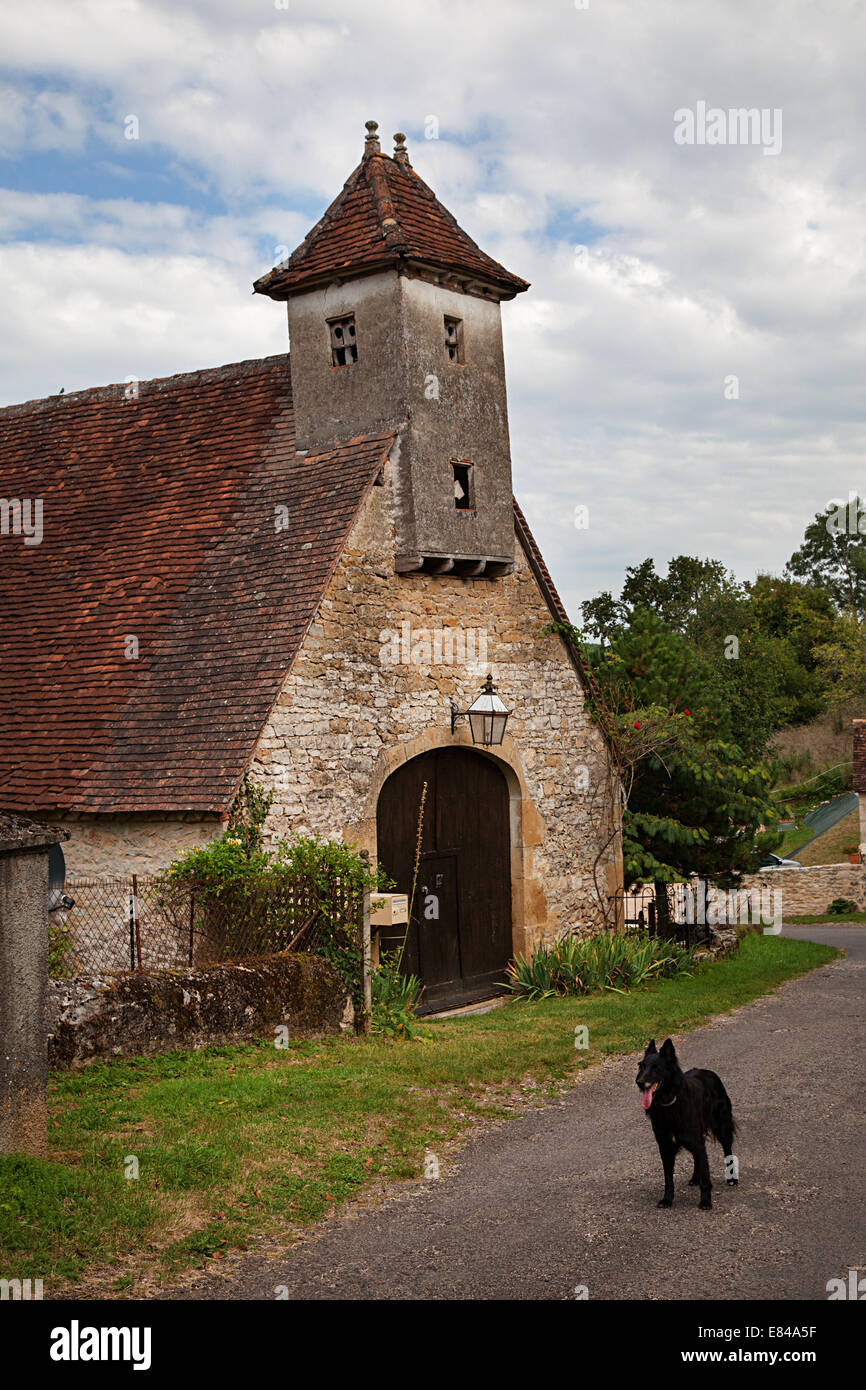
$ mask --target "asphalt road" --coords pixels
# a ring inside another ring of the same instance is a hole
[[[844,947],[847,956],[718,1021],[674,1038],[682,1066],[709,1067],[722,1075],[739,1121],[740,1186],[725,1187],[721,1149],[710,1140],[714,1209],[700,1212],[698,1190],[688,1187],[691,1158],[679,1155],[675,1204],[669,1211],[655,1206],[663,1187],[660,1159],[634,1083],[637,1058],[616,1059],[585,1072],[579,1084],[560,1100],[484,1135],[461,1150],[449,1175],[403,1192],[375,1210],[347,1211],[293,1253],[274,1260],[242,1255],[220,1271],[173,1291],[172,1298],[275,1299],[278,1286],[286,1286],[289,1299],[570,1299],[584,1285],[590,1299],[827,1299],[826,1281],[866,1267],[864,1058],[866,1054],[866,927],[788,929],[785,933]]]

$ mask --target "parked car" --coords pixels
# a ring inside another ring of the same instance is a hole
[[[801,863],[795,859],[787,858],[783,858],[770,852],[761,862],[760,869],[786,867],[802,867]]]

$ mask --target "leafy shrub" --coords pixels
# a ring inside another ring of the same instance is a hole
[[[582,938],[567,935],[536,947],[529,960],[519,958],[509,965],[506,984],[514,993],[531,1000],[540,1000],[551,997],[584,994],[604,988],[624,992],[653,980],[689,972],[693,962],[693,952],[666,938],[651,937],[644,932],[612,933],[602,931]]]
[[[839,916],[859,911],[858,905],[855,901],[841,897],[833,900],[828,906],[827,911],[828,915]]]
[[[383,954],[379,966],[372,976],[372,1000],[371,1025],[373,1030],[394,1037],[415,1037],[415,1011],[421,992],[421,983],[415,975],[404,976],[399,969],[400,950]]]
[[[245,779],[222,837],[181,856],[158,875],[159,905],[179,917],[192,906],[195,928],[220,960],[279,951],[299,946],[328,960],[336,969],[351,996],[358,1017],[363,1007],[360,904],[365,887],[385,890],[393,885],[377,866],[372,868],[351,845],[300,835],[266,850],[262,828],[273,796]]]
[[[50,979],[69,979],[74,973],[74,937],[65,922],[52,917],[48,925],[49,947],[49,966],[48,971]]]
[[[266,792],[263,787],[250,781],[248,774],[245,774],[241,787],[234,800],[230,809],[226,835],[233,843],[239,843],[248,855],[262,849],[264,837],[263,827],[274,799],[274,792]]]

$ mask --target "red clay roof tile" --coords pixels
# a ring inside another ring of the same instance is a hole
[[[228,805],[343,548],[353,520],[393,440],[390,434],[356,438],[315,456],[296,456],[288,357],[281,356],[143,383],[137,400],[125,400],[123,384],[0,410],[0,472],[6,499],[42,499],[44,537],[39,545],[25,545],[21,534],[0,534],[0,804],[11,811],[62,808],[85,811],[222,810]],[[138,659],[127,659],[130,637],[138,641]]]
[[[417,261],[457,276],[473,278],[493,287],[501,297],[510,298],[528,288],[528,284],[480,250],[409,164],[379,153],[367,154],[348,179],[342,191],[289,259],[255,282],[255,291],[282,300],[316,283],[366,272],[385,265]]]

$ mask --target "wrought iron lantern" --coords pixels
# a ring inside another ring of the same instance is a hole
[[[468,717],[473,743],[477,745],[487,746],[500,745],[503,740],[507,722],[511,712],[502,702],[493,685],[492,677],[489,673],[480,694],[467,711],[461,711],[451,702],[451,729],[454,734],[457,720]]]

